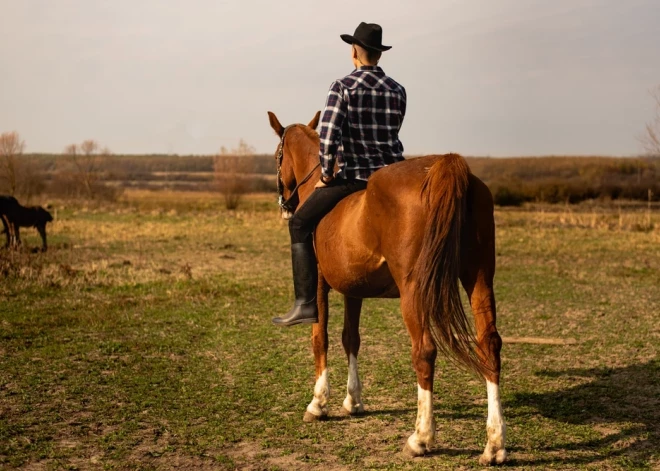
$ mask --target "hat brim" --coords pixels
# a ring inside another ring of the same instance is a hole
[[[393,46],[387,46],[383,45],[377,46],[367,45],[362,42],[351,35],[346,34],[339,35],[343,41],[349,44],[356,44],[360,46],[365,49],[374,51],[383,52],[391,49]]]

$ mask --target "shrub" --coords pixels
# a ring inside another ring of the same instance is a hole
[[[504,185],[498,185],[495,189],[493,196],[495,204],[501,206],[519,206],[524,203],[526,199],[524,194],[519,188],[515,188]]]

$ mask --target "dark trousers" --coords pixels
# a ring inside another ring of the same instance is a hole
[[[340,201],[347,196],[355,192],[365,189],[367,185],[367,181],[355,180],[336,179],[326,187],[322,188],[317,188],[294,214],[289,221],[289,228],[292,244],[311,241],[312,234],[316,226],[327,213]]]

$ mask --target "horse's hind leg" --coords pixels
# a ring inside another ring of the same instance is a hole
[[[1,216],[0,214],[0,219],[2,220],[3,228],[3,233],[6,234],[6,241],[5,248],[9,248],[10,246],[10,238],[11,236],[10,223],[7,218],[6,215],[2,214]]]
[[[14,248],[19,249],[22,243],[20,237],[20,229],[18,223],[14,223],[12,224],[13,230],[13,239],[12,243]]]
[[[415,431],[408,439],[403,452],[412,457],[422,456],[427,453],[431,448],[435,439],[436,424],[433,414],[433,386],[435,362],[437,351],[427,325],[424,328],[420,313],[414,308],[413,289],[409,287],[401,292],[401,306],[402,314],[412,342],[412,362],[417,375],[418,395],[418,410]]]
[[[343,403],[343,408],[348,414],[355,415],[364,412],[364,406],[361,399],[362,384],[358,374],[358,364],[357,359],[360,346],[359,323],[362,303],[362,299],[346,297],[344,299],[345,308],[344,317],[344,326],[342,336],[342,343],[347,356],[348,366],[347,395]]]
[[[490,365],[491,371],[486,376],[488,404],[487,433],[488,442],[480,459],[482,465],[502,464],[506,459],[507,454],[505,449],[506,427],[502,411],[499,386],[501,364],[500,359],[500,353],[502,342],[496,328],[495,315],[495,302],[491,284],[489,285],[479,279],[470,296],[470,300],[475,317],[479,354],[484,364]]]
[[[486,376],[488,403],[487,434],[488,441],[484,451],[479,461],[483,465],[501,464],[506,460],[507,454],[505,447],[506,429],[501,406],[499,386],[501,364],[500,353],[502,342],[496,327],[496,308],[493,287],[493,279],[495,266],[494,237],[485,237],[481,233],[480,244],[474,240],[468,244],[462,256],[463,273],[461,275],[461,281],[468,295],[475,320],[478,354],[484,364],[488,366],[489,371]],[[487,244],[482,241],[493,241]]]
[[[327,329],[328,319],[328,297],[329,287],[319,272],[317,296],[318,308],[318,323],[313,324],[312,329],[312,345],[315,363],[315,373],[316,381],[314,391],[314,397],[307,407],[303,420],[306,422],[311,422],[325,419],[328,414],[327,404],[329,399],[330,391],[327,374],[327,361],[328,339]]]

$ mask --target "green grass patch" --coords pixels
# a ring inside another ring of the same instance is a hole
[[[411,461],[399,453],[415,426],[416,382],[410,359],[410,344],[396,300],[366,300],[363,306],[360,370],[367,413],[363,417],[345,418],[338,414],[345,393],[346,361],[341,343],[342,299],[331,292],[329,367],[331,397],[329,421],[308,424],[301,419],[313,393],[314,375],[308,327],[276,329],[269,320],[287,310],[292,297],[286,225],[258,203],[259,211],[236,214],[196,209],[195,214],[145,215],[136,203],[133,214],[122,214],[121,207],[100,209],[96,215],[67,209],[53,227],[53,249],[45,254],[1,254],[8,268],[0,286],[0,468],[82,469],[473,469],[485,443],[486,395],[483,383],[443,358],[438,358],[435,394],[437,442],[432,455]],[[498,268],[496,279],[499,329],[503,336],[574,338],[576,345],[504,344],[502,391],[511,469],[656,469],[660,464],[660,334],[657,311],[660,301],[660,243],[658,231],[641,232],[565,224],[528,211],[498,212]]]

